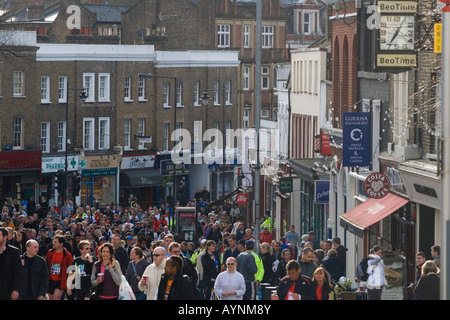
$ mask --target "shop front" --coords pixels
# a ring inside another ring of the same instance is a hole
[[[47,196],[51,188],[51,184],[41,184],[41,175],[42,151],[4,151],[0,153],[0,199],[4,204],[4,198],[7,193],[14,199],[18,199],[25,207],[30,198],[33,197],[37,201],[41,195]]]
[[[170,206],[173,206],[174,200],[174,188],[176,191],[176,200],[181,206],[185,206],[189,196],[188,192],[190,188],[190,164],[175,164],[172,160],[169,154],[157,155],[155,167],[161,176],[161,182],[158,193],[158,198],[155,198],[155,205],[159,206],[162,203],[169,203]]]
[[[83,206],[88,205],[98,208],[103,208],[109,205],[118,205],[118,176],[119,178],[118,171],[120,160],[120,156],[111,154],[112,155],[86,155],[80,160],[81,174],[81,182],[80,197],[76,203]]]
[[[51,187],[46,187],[47,193],[47,197],[50,204],[54,202],[61,204],[60,201],[63,198],[54,187],[55,177],[58,170],[65,170],[65,163],[66,159],[65,156],[56,156],[43,155],[42,159],[41,178],[41,185],[46,185]],[[70,176],[79,171],[79,155],[71,155],[67,157],[67,165],[68,163],[67,171],[68,175],[67,184],[67,193],[68,199],[73,199],[72,190],[72,185]]]
[[[119,187],[120,200],[119,204],[123,206],[129,206],[129,199],[135,197],[137,202],[142,209],[146,210],[155,203],[155,200],[159,198],[160,187],[162,184],[162,176],[155,168],[156,153],[151,153],[147,154],[127,154],[122,156],[122,161],[120,167],[120,189]]]

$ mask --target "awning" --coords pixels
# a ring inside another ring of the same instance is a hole
[[[362,237],[366,228],[378,222],[397,210],[410,201],[393,193],[388,193],[386,196],[380,199],[371,198],[347,212],[340,217],[340,225],[356,235]]]
[[[162,184],[162,176],[158,171],[153,168],[144,168],[146,169],[126,170],[121,170],[120,175],[120,185],[128,187],[139,187],[158,186]]]

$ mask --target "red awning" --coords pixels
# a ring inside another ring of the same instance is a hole
[[[365,229],[381,220],[397,210],[409,202],[409,200],[389,192],[385,197],[378,199],[370,198],[363,203],[355,207],[344,214],[340,218],[340,225],[349,231],[359,236],[362,236]]]

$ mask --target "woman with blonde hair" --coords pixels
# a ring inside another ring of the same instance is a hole
[[[421,272],[421,276],[416,286],[414,293],[414,300],[440,300],[440,280],[439,275],[440,269],[436,266],[435,262],[431,260],[427,260],[422,266]]]
[[[260,244],[260,255],[264,269],[264,275],[262,280],[261,283],[268,283],[272,285],[275,283],[275,274],[273,270],[273,264],[275,261],[275,259],[273,255],[273,248],[266,242],[264,242]]]

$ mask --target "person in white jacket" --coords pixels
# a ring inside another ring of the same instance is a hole
[[[145,270],[138,284],[139,290],[146,292],[146,300],[156,300],[157,296],[157,292],[161,279],[162,275],[165,271],[166,255],[166,250],[162,247],[156,247],[153,251],[153,263],[148,266]],[[145,277],[147,277],[145,285],[144,283]]]
[[[383,261],[381,256],[383,251],[381,246],[377,245],[371,249],[371,253],[367,256],[369,257],[368,264],[367,272],[369,276],[366,283],[368,295],[368,300],[381,300],[382,289],[387,283],[385,276],[385,269]]]
[[[216,296],[221,300],[242,300],[246,290],[245,281],[243,275],[236,270],[237,264],[237,260],[233,257],[229,257],[226,262],[227,267],[226,271],[221,272],[217,277],[214,286],[214,291]]]

